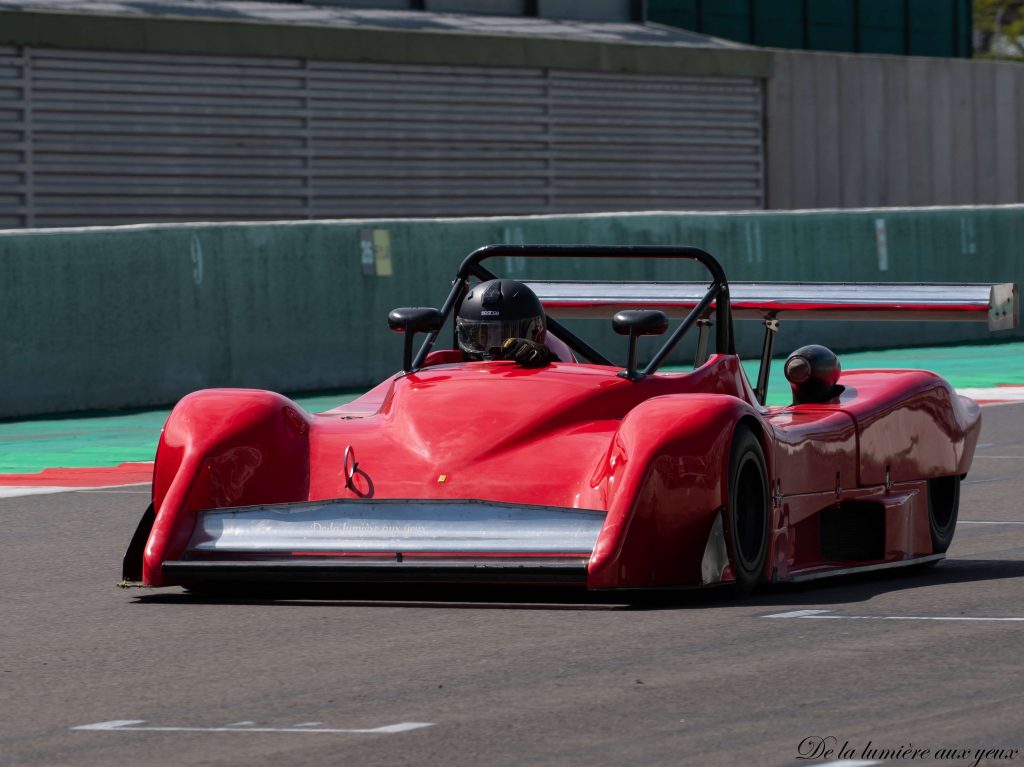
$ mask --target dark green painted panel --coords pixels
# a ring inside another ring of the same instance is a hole
[[[915,56],[950,57],[954,56],[950,38],[945,34],[916,32],[911,28],[908,54]]]
[[[760,46],[785,48],[892,54],[971,57],[972,53],[971,28],[971,0],[648,0],[649,19]]]
[[[809,25],[831,25],[852,27],[855,20],[855,5],[854,0],[813,0],[807,3],[807,20]]]
[[[905,5],[903,0],[859,0],[857,9],[859,23],[863,26],[903,29],[905,23]]]
[[[805,48],[804,31],[805,25],[803,0],[754,0],[754,41],[756,45],[784,48]]]
[[[781,21],[791,24],[800,25],[804,24],[804,0],[751,0],[755,19],[760,23],[771,20]]]
[[[860,29],[859,52],[866,53],[901,55],[905,54],[906,40],[904,30],[865,27]]]
[[[946,33],[953,29],[955,18],[955,12],[956,0],[908,0],[910,24],[912,30],[937,34]]]
[[[955,56],[969,58],[973,56],[973,35],[972,0],[957,0],[956,11],[956,33]]]
[[[752,0],[703,0],[699,4],[703,14],[712,13],[748,17],[751,12],[751,8]]]
[[[854,4],[853,0],[815,0],[807,4],[807,44],[809,49],[848,52],[856,51]]]
[[[709,2],[705,1],[700,4],[700,26],[703,33],[746,43],[752,42],[751,35],[751,5],[750,0],[719,0],[715,2]]]
[[[906,54],[906,22],[904,2],[891,0],[859,0],[857,9],[858,15],[858,48],[859,52],[901,55]]]
[[[970,57],[972,53],[971,28],[971,0],[648,0],[649,19],[739,41],[769,47],[891,54]]]
[[[909,0],[910,14],[908,54],[912,55],[929,56],[955,56],[957,46],[955,33],[956,21],[956,0]]]
[[[842,52],[855,52],[855,37],[853,28],[837,25],[809,25],[807,35],[808,43],[807,47],[813,50]]]
[[[698,0],[647,0],[647,17],[649,21],[695,31],[700,29],[698,10]]]

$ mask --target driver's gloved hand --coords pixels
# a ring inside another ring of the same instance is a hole
[[[556,360],[554,354],[543,344],[523,338],[509,338],[502,345],[499,359],[514,361],[521,366],[529,368],[537,368],[545,366]]]

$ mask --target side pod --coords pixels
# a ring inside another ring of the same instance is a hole
[[[169,585],[162,568],[165,561],[177,560],[191,539],[199,510],[243,506],[258,503],[289,503],[307,500],[309,483],[309,416],[286,397],[267,391],[247,389],[213,389],[196,392],[183,398],[168,417],[158,448],[153,487],[154,515],[142,556],[142,582],[149,586]],[[136,536],[145,535],[141,527]]]
[[[758,416],[748,404],[731,395],[716,394],[656,396],[635,408],[622,422],[612,442],[602,477],[611,487],[607,518],[589,564],[588,587],[594,589],[647,588],[721,581],[726,570],[719,547],[707,553],[708,539],[727,499],[728,463],[733,430],[741,418]]]

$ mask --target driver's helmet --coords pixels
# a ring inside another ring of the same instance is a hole
[[[542,343],[546,335],[545,316],[541,303],[534,292],[523,283],[509,279],[495,279],[474,285],[469,290],[459,310],[456,320],[456,330],[459,347],[470,360],[484,360],[495,359],[503,343],[510,338],[522,338]]]

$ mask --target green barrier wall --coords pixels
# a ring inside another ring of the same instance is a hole
[[[0,417],[89,409],[137,407],[167,403],[194,389],[213,386],[261,387],[292,392],[368,385],[400,366],[401,338],[386,330],[386,311],[398,305],[440,305],[460,258],[485,243],[691,244],[716,254],[733,280],[874,281],[1024,281],[1024,206],[981,208],[721,214],[624,214],[486,219],[353,221],[270,224],[171,225],[64,230],[0,232]],[[775,350],[781,354],[812,340],[841,350],[993,338],[983,326],[960,323],[783,323]],[[699,274],[689,265],[662,263],[638,265],[525,262],[496,264],[494,269],[513,277],[694,279]],[[625,356],[625,343],[601,323],[589,323],[585,336],[618,359]],[[740,323],[741,354],[757,355],[761,337],[756,323]]]

